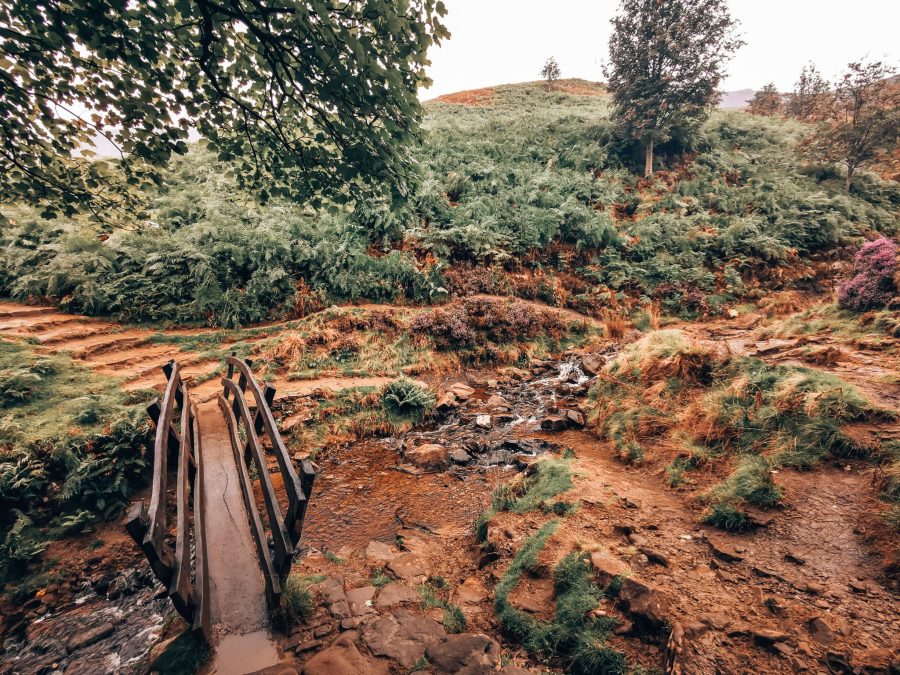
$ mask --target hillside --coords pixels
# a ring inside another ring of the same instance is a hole
[[[425,103],[424,142],[413,150],[421,175],[406,204],[331,209],[273,199],[262,205],[238,190],[228,168],[198,145],[174,164],[142,225],[43,219],[24,205],[4,210],[0,260],[0,672],[217,672],[396,673],[425,672],[573,673],[894,672],[900,663],[895,613],[900,589],[900,329],[895,240],[900,229],[900,186],[875,175],[861,175],[848,195],[836,170],[803,164],[794,152],[803,124],[730,110],[715,111],[697,135],[659,147],[660,169],[651,180],[637,176],[642,159],[612,128],[602,84],[564,79],[551,91],[539,82],[460,92]],[[124,507],[134,498],[147,498],[152,437],[144,408],[167,383],[160,366],[177,359],[196,404],[215,408],[229,354],[253,361],[254,372],[277,389],[272,409],[292,461],[313,460],[318,469],[303,538],[270,634],[209,659],[120,525]]]

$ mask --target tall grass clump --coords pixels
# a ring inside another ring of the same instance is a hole
[[[477,539],[483,544],[487,542],[489,521],[499,512],[508,511],[519,514],[525,513],[544,506],[550,511],[556,510],[550,502],[552,498],[569,490],[573,487],[570,461],[565,459],[543,459],[536,463],[531,474],[500,485],[492,493],[491,506],[478,517],[475,526]]]
[[[514,557],[495,590],[495,612],[504,631],[529,651],[543,656],[563,659],[569,663],[568,671],[580,675],[591,675],[595,673],[625,673],[627,664],[624,656],[609,646],[608,642],[615,620],[590,616],[591,611],[596,608],[603,597],[603,590],[595,583],[586,555],[576,551],[565,556],[554,568],[553,579],[556,603],[553,621],[540,621],[517,609],[510,603],[509,598],[523,574],[535,568],[539,552],[560,523],[555,520],[544,524],[538,531],[526,540]]]
[[[762,508],[769,508],[779,504],[781,497],[781,489],[774,483],[770,462],[764,457],[757,455],[746,455],[740,459],[736,468],[725,481],[712,489],[705,499],[711,504],[711,509],[704,518],[704,522],[727,529],[741,529],[748,523],[743,511],[747,505]]]

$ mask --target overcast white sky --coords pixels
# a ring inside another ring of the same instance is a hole
[[[539,71],[547,56],[556,56],[563,76],[602,80],[601,66],[606,56],[611,17],[616,13],[619,0],[443,0],[449,10],[445,21],[453,37],[430,53],[432,88],[419,92],[422,100],[467,89],[539,79]],[[900,0],[728,0],[733,14],[742,23],[739,30],[747,43],[729,64],[729,76],[722,88],[727,91],[749,88],[757,89],[771,80],[783,91],[790,90],[802,66],[811,59],[827,79],[834,78],[848,62],[866,55],[897,65],[900,54]]]

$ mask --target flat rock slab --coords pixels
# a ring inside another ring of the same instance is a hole
[[[397,578],[403,580],[415,580],[426,576],[427,574],[423,568],[419,559],[411,553],[405,553],[387,563],[386,569]]]
[[[362,638],[374,656],[382,656],[393,659],[405,668],[409,668],[420,659],[428,647],[446,636],[446,632],[440,624],[429,618],[415,614],[403,609],[397,609],[391,614],[386,614],[370,624],[363,627]]]
[[[447,636],[429,646],[425,653],[430,665],[439,673],[475,673],[490,672],[500,665],[501,655],[500,645],[494,640],[484,634],[459,634]]]
[[[388,664],[384,662],[364,656],[357,648],[351,638],[342,636],[331,646],[316,654],[303,665],[302,670],[303,675],[386,675],[389,671]]]
[[[94,643],[111,635],[115,631],[115,627],[111,622],[106,622],[98,626],[78,633],[69,639],[66,643],[66,649],[70,653]]]
[[[367,559],[379,562],[387,562],[398,556],[399,552],[391,546],[385,543],[375,540],[370,541],[365,550],[365,555]]]
[[[349,604],[343,588],[343,580],[338,577],[329,577],[312,587],[322,596],[325,605],[333,617],[340,619],[348,618],[352,615]]]
[[[454,591],[454,599],[457,605],[473,605],[481,603],[488,595],[487,591],[481,582],[476,577],[469,577]]]
[[[346,592],[346,597],[349,604],[350,611],[353,616],[361,616],[372,611],[371,606],[375,593],[377,589],[372,585],[363,587],[356,588]]]
[[[394,582],[384,586],[378,594],[375,604],[379,607],[388,607],[407,602],[418,602],[422,599],[420,593],[416,590],[400,582]]]

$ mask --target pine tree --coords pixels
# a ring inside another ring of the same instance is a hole
[[[552,91],[553,83],[560,78],[560,69],[558,64],[553,56],[551,56],[546,61],[541,71],[542,78],[546,80],[548,89],[548,91]]]
[[[777,90],[774,84],[770,82],[754,94],[753,98],[749,101],[748,112],[758,115],[773,116],[781,114],[783,106],[783,97]]]
[[[718,87],[724,75],[724,64],[744,42],[733,34],[736,22],[729,13],[726,0],[622,0],[619,12],[612,20],[614,30],[610,42],[610,61],[605,71],[614,103],[614,117],[621,129],[631,137],[641,142],[645,150],[645,176],[652,176],[654,144],[668,141],[675,129],[691,129],[700,124],[719,99]]]

